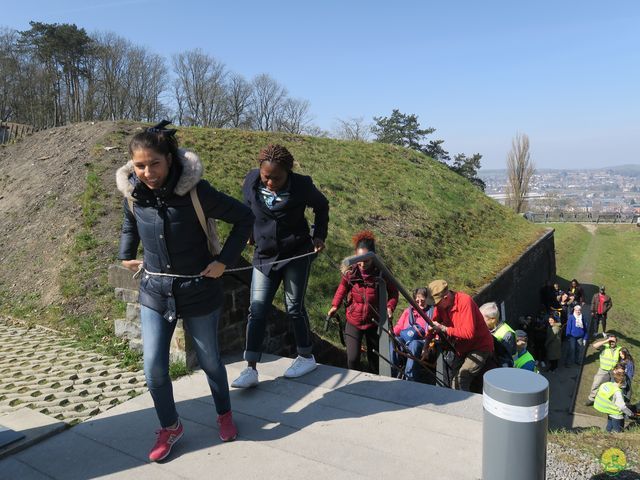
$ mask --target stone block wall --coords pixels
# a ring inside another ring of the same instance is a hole
[[[223,281],[225,292],[225,303],[219,326],[219,344],[222,354],[240,353],[244,350],[245,333],[249,303],[249,289],[251,278],[251,270],[225,275]],[[109,268],[109,283],[115,290],[116,297],[127,304],[125,318],[115,320],[115,332],[117,336],[128,339],[131,348],[141,350],[142,346],[140,323],[140,307],[138,303],[138,291],[139,281],[132,278],[132,273],[119,265],[114,265]],[[264,352],[287,357],[295,356],[295,344],[292,325],[286,318],[285,313],[273,307],[267,326],[264,344]],[[178,319],[178,324],[171,344],[170,353],[171,361],[185,361],[189,368],[195,368],[198,362],[191,346],[191,340],[182,327],[182,321]],[[314,354],[320,363],[342,366],[347,365],[345,352],[314,334]],[[248,262],[243,262],[237,266],[249,266]]]
[[[494,301],[499,304],[504,302],[506,320],[512,327],[517,327],[520,317],[529,314],[537,314],[540,307],[540,290],[547,280],[555,280],[556,272],[554,230],[549,229],[512,264],[500,272],[495,279],[483,287],[473,298],[479,306],[487,302]]]

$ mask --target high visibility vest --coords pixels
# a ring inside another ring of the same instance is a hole
[[[619,359],[619,353],[622,347],[617,347],[613,349],[606,347],[601,353],[599,358],[600,364],[600,368],[603,370],[608,371],[612,370],[614,366],[618,363]]]
[[[611,415],[622,415],[622,410],[616,406],[612,399],[616,392],[621,391],[618,385],[612,382],[607,382],[602,384],[599,388],[594,401],[594,407],[597,411]]]
[[[493,335],[497,340],[502,341],[505,335],[509,332],[510,332],[515,335],[515,331],[505,322],[493,333]]]
[[[517,368],[522,368],[524,365],[530,361],[533,361],[535,364],[535,359],[529,351],[528,351],[523,355],[514,360],[514,367]],[[534,365],[534,372],[538,374],[538,369]]]

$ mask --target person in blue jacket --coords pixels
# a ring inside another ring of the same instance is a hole
[[[219,355],[217,329],[224,298],[221,277],[226,267],[235,265],[249,237],[254,218],[250,209],[240,202],[218,191],[201,178],[203,167],[197,155],[178,148],[174,130],[165,129],[168,122],[164,121],[154,127],[135,135],[129,145],[130,161],[118,170],[116,177],[117,186],[124,196],[124,218],[121,235],[119,257],[126,268],[142,273],[139,291],[140,312],[143,342],[143,361],[146,380],[161,427],[155,444],[149,454],[149,461],[160,461],[168,456],[173,445],[182,437],[183,427],[177,412],[169,372],[169,345],[178,318],[182,318],[186,329],[192,337],[199,364],[206,374],[218,416],[219,436],[224,442],[236,439],[237,429],[233,421],[226,370]],[[220,253],[215,256],[209,251],[206,234],[199,222],[190,193],[194,189],[206,218],[220,219],[234,225]],[[143,260],[136,259],[139,242],[143,245]]]
[[[238,378],[232,382],[232,387],[241,388],[255,387],[258,383],[257,363],[261,358],[267,317],[280,282],[284,287],[286,312],[293,325],[298,356],[284,373],[286,378],[296,378],[316,369],[315,359],[312,353],[312,336],[304,300],[312,260],[316,253],[325,248],[329,217],[329,204],[326,198],[316,187],[310,177],[293,172],[294,158],[284,146],[271,144],[261,150],[258,157],[259,168],[250,171],[246,176],[243,187],[244,200],[255,216],[252,239],[255,246],[248,321],[246,332],[246,344],[244,355],[247,365]],[[304,213],[308,207],[314,211],[314,228],[312,234]]]
[[[567,348],[565,352],[565,367],[568,367],[572,361],[577,365],[582,364],[583,353],[583,349],[586,345],[588,338],[588,327],[586,319],[582,313],[582,308],[580,304],[576,304],[568,319],[566,329]]]

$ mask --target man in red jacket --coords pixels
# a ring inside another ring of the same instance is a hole
[[[467,293],[450,291],[447,282],[443,280],[434,280],[429,284],[428,288],[436,306],[433,319],[434,327],[429,331],[428,340],[438,331],[447,335],[454,345],[456,355],[452,366],[452,388],[460,390],[469,391],[472,380],[482,372],[483,367],[494,350],[493,338],[478,307],[472,298]],[[430,341],[426,341],[427,346]]]

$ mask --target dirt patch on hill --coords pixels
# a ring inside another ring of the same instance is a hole
[[[123,136],[136,127],[114,122],[91,122],[37,132],[12,145],[0,147],[0,223],[3,227],[0,233],[0,291],[14,298],[30,297],[44,306],[54,303],[65,303],[60,291],[59,276],[70,260],[68,253],[83,223],[81,197],[86,188],[86,178],[89,168],[95,168],[109,197],[115,198],[113,174],[116,168],[126,159],[122,146],[108,152],[103,149],[120,132]],[[102,228],[113,230],[113,221],[107,221]],[[102,215],[121,215],[108,211]]]

